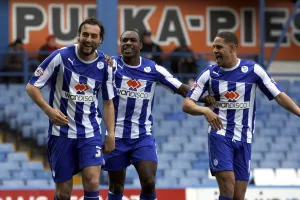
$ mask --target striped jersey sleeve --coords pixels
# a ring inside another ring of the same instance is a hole
[[[159,78],[158,82],[170,89],[171,89],[175,94],[177,90],[182,84],[182,83],[168,71],[163,67],[159,65],[155,65],[155,68],[159,75],[158,78]]]
[[[209,80],[210,78],[210,72],[209,68],[205,68],[200,74],[195,81],[194,85],[188,93],[187,96],[196,101],[199,101],[204,95],[202,94],[208,94],[207,92]]]
[[[33,75],[29,81],[29,83],[39,88],[41,88],[45,86],[50,78],[57,72],[60,65],[62,61],[61,56],[58,50],[56,51],[55,51],[49,56],[38,66]]]
[[[254,68],[254,72],[258,77],[258,86],[262,92],[266,95],[269,100],[271,100],[275,97],[282,92],[278,85],[276,83],[270,76],[262,67],[257,64],[255,64]]]
[[[116,93],[116,90],[113,83],[114,81],[114,76],[113,69],[115,66],[115,60],[114,62],[114,66],[112,67],[108,65],[107,64],[107,69],[103,80],[102,87],[102,96],[103,100],[109,100],[115,97]]]

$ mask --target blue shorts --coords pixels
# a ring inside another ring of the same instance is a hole
[[[98,166],[103,164],[103,159],[101,147],[102,141],[100,137],[96,137],[80,139],[74,139],[63,137],[51,135],[48,140],[47,152],[48,154],[48,160],[51,168],[53,180],[57,183],[61,182],[65,182],[69,180],[76,174],[84,168],[90,166]]]
[[[235,176],[235,180],[242,181],[249,181],[250,172],[251,150],[251,144],[244,142],[233,140],[227,137],[221,135],[215,134],[209,134],[209,138],[208,142],[209,148],[209,162],[211,174],[214,176],[216,172],[221,171],[233,171]]]
[[[116,138],[115,149],[112,153],[108,154],[104,154],[104,157],[105,163],[102,168],[103,170],[108,171],[120,171],[125,169],[130,165],[135,163],[139,161],[152,161],[157,163],[157,156],[155,140],[153,136],[149,135],[141,138],[134,139],[120,138]]]

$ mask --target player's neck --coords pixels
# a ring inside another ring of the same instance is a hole
[[[222,68],[226,68],[229,69],[234,67],[238,64],[239,60],[236,56],[234,57],[229,60],[228,61],[223,67],[222,65]]]
[[[140,57],[139,56],[137,57],[124,57],[122,58],[125,63],[126,64],[132,66],[138,66],[140,63]]]
[[[82,60],[87,61],[91,61],[97,58],[97,54],[98,53],[94,52],[90,55],[85,55],[79,51],[78,50],[78,55]]]

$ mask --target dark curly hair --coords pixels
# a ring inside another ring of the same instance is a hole
[[[103,42],[104,38],[105,30],[103,24],[97,19],[93,17],[89,18],[88,18],[83,21],[80,25],[78,29],[78,34],[80,35],[82,28],[85,24],[94,25],[98,25],[100,29],[100,37]]]

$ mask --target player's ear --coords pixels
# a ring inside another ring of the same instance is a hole
[[[79,34],[77,34],[77,42],[79,42]]]
[[[230,47],[230,52],[235,52],[236,50],[236,46],[233,44],[231,44]]]
[[[143,45],[141,41],[140,44],[140,49],[142,49]]]

